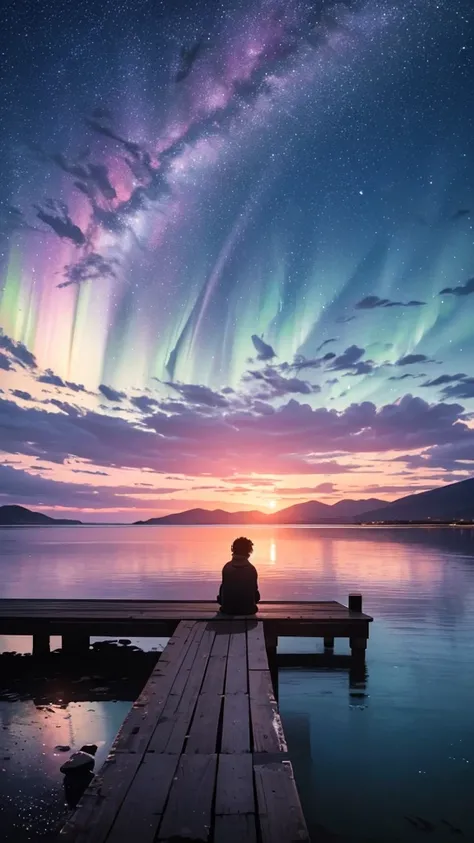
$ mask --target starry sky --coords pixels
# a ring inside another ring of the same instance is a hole
[[[314,497],[330,504],[344,497],[391,499],[471,476],[474,459],[474,11],[472,0],[242,0],[238,2],[129,0],[71,1],[9,0],[0,39],[0,503],[17,503],[51,512],[79,513],[85,520],[133,519],[198,506],[271,510]]]

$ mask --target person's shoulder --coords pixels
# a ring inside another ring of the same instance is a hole
[[[258,573],[256,566],[251,562],[249,562],[249,564],[250,568],[255,572],[256,576]]]

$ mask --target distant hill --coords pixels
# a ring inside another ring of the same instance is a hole
[[[413,494],[402,498],[382,507],[364,513],[364,521],[415,521],[438,520],[442,521],[457,520],[474,520],[474,477],[466,480],[444,486],[430,491]]]
[[[285,508],[270,516],[269,523],[294,523],[340,522],[350,520],[355,516],[361,515],[366,512],[385,504],[386,502],[373,498],[364,500],[343,500],[333,505],[324,504],[318,501],[310,501]]]
[[[4,526],[35,525],[39,526],[74,525],[79,525],[83,523],[77,520],[61,519],[55,519],[38,512],[30,510],[24,507],[15,505],[5,505],[0,507],[0,525]]]
[[[360,515],[384,503],[376,498],[358,501],[353,500],[341,501],[332,506],[316,501],[310,501],[285,508],[275,513],[267,514],[257,511],[228,512],[220,509],[212,510],[198,508],[136,522],[140,525],[194,525],[243,524],[267,524],[284,523],[289,524],[308,523],[340,523],[351,521],[354,516]]]
[[[220,509],[210,510],[200,508],[196,508],[178,513],[174,513],[164,516],[136,522],[139,525],[155,525],[159,524],[188,525],[247,524],[267,523],[268,518],[265,514],[258,511],[228,512]]]

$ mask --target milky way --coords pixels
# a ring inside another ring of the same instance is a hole
[[[5,335],[33,354],[44,377],[84,386],[74,394],[120,400],[133,390],[149,397],[161,387],[175,396],[187,386],[252,394],[253,400],[281,402],[291,396],[316,408],[326,406],[342,412],[353,402],[393,403],[408,392],[430,402],[458,396],[468,408],[474,389],[467,362],[473,353],[474,271],[474,11],[470,0],[357,0],[308,2],[162,3],[148,1],[61,3],[12,3],[2,33],[5,80],[2,84],[0,234],[0,325]]]

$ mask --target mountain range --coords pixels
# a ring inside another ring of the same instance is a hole
[[[227,524],[302,524],[325,523],[343,523],[352,522],[354,517],[383,506],[385,502],[375,498],[363,500],[343,500],[333,505],[328,505],[315,500],[294,505],[270,514],[261,512],[257,510],[234,512],[229,512],[220,509],[212,510],[197,508],[150,519],[146,521],[138,521],[137,524],[158,525],[172,524],[177,525],[195,524],[204,525]]]
[[[332,506],[315,500],[293,505],[270,514],[263,513],[257,510],[236,512],[230,512],[220,509],[212,510],[198,508],[135,522],[138,525],[211,525],[238,524],[334,524],[457,521],[474,521],[474,478],[443,486],[429,491],[406,496],[390,503],[374,498],[359,500],[342,500]],[[0,525],[82,525],[80,520],[56,519],[20,506],[0,506]]]

